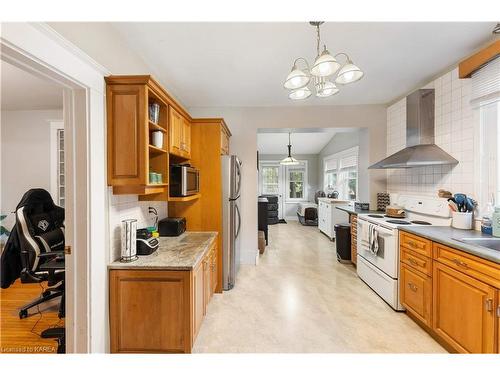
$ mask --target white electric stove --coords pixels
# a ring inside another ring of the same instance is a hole
[[[357,275],[394,309],[400,311],[404,310],[399,300],[399,229],[412,226],[424,226],[428,225],[441,226],[451,226],[451,213],[446,199],[406,195],[392,195],[390,204],[397,204],[403,207],[406,213],[406,218],[394,218],[381,214],[358,214],[357,243]],[[377,231],[379,248],[376,254],[371,253],[365,234],[369,231],[371,226]]]

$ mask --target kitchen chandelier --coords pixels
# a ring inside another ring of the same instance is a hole
[[[320,26],[325,22],[321,21],[311,21],[310,24],[316,28],[317,34],[317,56],[311,69],[305,58],[300,57],[295,60],[293,66],[284,83],[284,87],[290,91],[288,97],[293,100],[299,100],[308,98],[311,94],[311,90],[308,86],[310,82],[313,82],[317,97],[327,97],[336,94],[340,91],[336,84],[343,85],[355,82],[361,79],[364,74],[359,67],[355,65],[347,54],[342,52],[332,56],[324,44],[323,50],[320,54]],[[343,55],[345,61],[342,66],[336,58]],[[300,61],[304,61],[305,67],[301,70],[298,65]],[[330,80],[329,77],[337,75]]]
[[[280,164],[283,165],[297,165],[301,163],[296,159],[291,156],[291,146],[292,148],[291,141],[291,133],[287,133],[289,134],[289,142],[287,146],[288,148],[288,156],[280,161]]]

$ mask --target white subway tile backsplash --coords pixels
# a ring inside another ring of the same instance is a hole
[[[121,242],[120,238],[121,234],[121,221],[127,219],[136,219],[138,228],[150,226],[153,224],[153,217],[148,212],[149,207],[155,207],[160,220],[168,215],[167,202],[145,201],[139,201],[137,195],[113,195],[112,188],[108,188],[109,200],[109,219],[110,241],[110,260],[113,261],[120,258],[120,254]]]

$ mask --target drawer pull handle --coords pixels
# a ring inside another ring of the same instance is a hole
[[[418,287],[413,284],[414,283],[409,282],[408,285],[410,289],[414,292],[416,292],[418,289]]]
[[[464,268],[468,268],[468,267],[467,263],[466,263],[455,258],[451,261],[456,264],[456,265]]]
[[[412,241],[408,241],[407,244],[412,247],[414,248],[418,248],[418,244],[416,242]]]
[[[416,260],[412,258],[408,258],[409,261],[412,265],[417,266],[419,265],[417,261]]]
[[[486,301],[485,306],[486,304],[486,310],[489,312],[493,311],[493,300],[492,298],[488,298]]]

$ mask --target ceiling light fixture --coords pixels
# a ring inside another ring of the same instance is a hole
[[[289,142],[287,146],[288,148],[288,156],[280,161],[280,164],[283,165],[296,165],[300,164],[300,162],[291,156],[291,146],[292,148],[291,141],[291,133],[287,133],[289,134]],[[311,94],[309,90],[309,95]]]
[[[291,71],[286,78],[283,86],[290,91],[288,97],[293,100],[300,100],[308,98],[311,94],[311,90],[307,86],[313,81],[317,97],[328,97],[338,93],[339,89],[336,84],[344,85],[355,82],[361,79],[364,74],[359,67],[355,65],[347,54],[342,52],[335,55],[331,55],[326,46],[323,46],[323,50],[320,54],[320,46],[321,42],[320,33],[320,26],[325,22],[319,21],[311,21],[310,24],[316,28],[317,36],[317,44],[316,46],[317,56],[311,69],[309,64],[305,58],[300,57],[295,60]],[[343,65],[337,59],[340,55],[346,59]],[[304,62],[304,68],[299,68],[298,63]],[[327,79],[332,76],[331,80]]]

